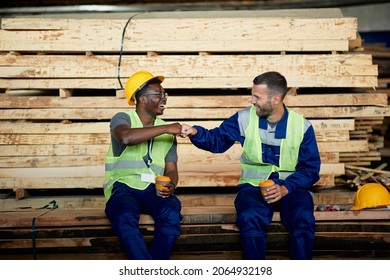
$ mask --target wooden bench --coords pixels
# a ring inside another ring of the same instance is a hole
[[[102,202],[99,198],[99,203],[93,203],[94,207],[73,208],[37,209],[22,206],[18,209],[12,209],[0,212],[0,259],[6,259],[75,259],[125,259],[126,257],[118,239],[111,229],[110,223],[106,217],[102,206]],[[182,211],[183,219],[181,227],[181,234],[176,243],[172,257],[174,259],[241,259],[241,251],[238,228],[235,224],[236,213],[232,203],[234,194],[225,195],[209,195],[207,199],[202,199],[203,195],[184,195],[180,197],[184,205]],[[315,211],[316,222],[316,235],[314,249],[315,259],[338,258],[343,259],[366,258],[390,258],[390,211],[382,210],[367,210],[365,211],[346,211],[324,212]],[[267,256],[271,259],[288,258],[288,234],[280,222],[279,212],[275,214],[269,229]],[[153,233],[153,221],[149,215],[141,215],[140,228],[147,241],[151,240]],[[191,201],[202,201],[201,205],[191,204]],[[213,204],[206,205],[207,200]]]

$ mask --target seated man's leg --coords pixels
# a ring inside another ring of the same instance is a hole
[[[150,253],[153,259],[170,259],[172,249],[177,238],[180,234],[180,225],[182,218],[181,213],[181,203],[176,196],[172,195],[167,198],[156,196],[154,184],[147,188],[147,194],[145,198],[148,202],[143,205],[147,205],[143,211],[144,211],[152,216],[154,220],[154,238],[149,250]]]
[[[139,229],[139,223],[140,211],[139,200],[143,191],[135,190],[122,183],[116,182],[114,188],[113,193],[108,201],[107,200],[105,211],[107,216],[111,223],[113,229],[119,237],[124,248],[130,259],[152,259],[152,257],[148,251],[142,234]]]
[[[283,197],[280,203],[280,213],[282,222],[289,232],[290,242],[289,249],[290,259],[312,259],[313,246],[315,230],[314,206],[312,197],[309,191],[305,190],[296,190]]]
[[[238,193],[235,201],[235,205],[237,213],[237,224],[240,230],[241,243],[242,243],[245,259],[265,259],[267,231],[269,223],[271,222],[273,214],[272,206],[268,205],[264,200],[261,195],[259,188],[247,184],[238,186]]]

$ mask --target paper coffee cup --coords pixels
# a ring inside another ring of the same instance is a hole
[[[171,180],[170,179],[168,176],[158,176],[155,178],[156,194],[157,196],[161,196],[160,190],[166,190],[169,189],[165,186],[169,184]]]
[[[273,186],[275,184],[273,180],[262,180],[259,184],[260,190],[262,195],[265,200],[266,200],[267,191],[269,187]]]

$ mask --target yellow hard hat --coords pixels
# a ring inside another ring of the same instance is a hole
[[[150,73],[148,71],[142,70],[135,73],[131,76],[129,78],[126,83],[125,88],[125,92],[128,103],[128,104],[132,106],[135,105],[134,101],[132,98],[134,94],[145,86],[147,82],[153,79],[155,79],[161,82],[164,80],[164,76],[154,76]]]
[[[350,210],[359,210],[364,208],[368,208],[383,207],[390,204],[390,193],[385,187],[380,184],[376,183],[367,183],[358,189],[355,195],[354,201],[354,205]]]

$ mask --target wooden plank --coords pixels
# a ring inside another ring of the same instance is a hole
[[[181,77],[191,78],[204,77],[254,77],[260,73],[270,71],[277,71],[283,73],[286,77],[292,76],[296,73],[306,73],[311,76],[319,76],[323,77],[330,76],[378,76],[378,66],[372,64],[372,57],[367,54],[357,54],[305,55],[244,55],[238,54],[236,55],[174,55],[142,56],[130,55],[121,57],[121,76],[128,77],[139,69],[148,69],[153,73],[157,73],[164,69],[164,75],[167,79]],[[0,57],[0,77],[7,78],[117,78],[118,72],[118,56],[87,56],[49,55],[23,56],[7,55]]]
[[[357,18],[316,19],[294,18],[244,18],[240,16],[233,21],[231,17],[227,18],[173,18],[146,19],[134,18],[127,27],[124,39],[124,52],[151,51],[253,51],[269,50],[271,45],[274,52],[280,45],[280,50],[296,50],[302,51],[302,47],[309,51],[309,41],[318,40],[312,50],[324,50],[326,43],[339,40],[340,44],[344,39],[346,44],[340,49],[334,44],[330,50],[348,50],[348,39],[356,39],[357,27]],[[69,29],[53,30],[0,30],[0,50],[35,51],[119,51],[122,33],[127,20],[100,20],[78,19],[71,20],[67,19],[65,23]],[[300,49],[296,46],[292,47],[294,40],[305,42]],[[161,32],[156,32],[154,26],[159,26],[168,33],[162,36]],[[7,29],[7,22],[3,20],[2,27]],[[25,19],[26,25],[35,19]],[[150,42],[144,38],[153,38]],[[263,37],[267,36],[268,40],[264,41]],[[221,43],[215,45],[215,40]],[[256,30],[263,30],[259,34]],[[39,21],[44,23],[44,18]]]
[[[105,144],[109,145],[110,141],[110,135],[107,133],[98,134],[100,133],[88,134],[67,134],[63,135],[59,134],[51,134],[47,135],[41,134],[0,134],[0,145],[25,145],[37,143],[45,144],[58,145],[72,144],[87,145],[91,144],[92,145]],[[332,142],[343,141],[349,141],[349,131],[317,131],[316,134],[317,141],[319,142],[334,141]],[[189,139],[178,138],[178,143],[189,143]]]
[[[116,78],[101,78],[97,79],[89,78],[79,78],[33,79],[8,79],[0,78],[0,88],[19,89],[57,89],[61,88],[76,89],[121,89],[120,84]],[[377,87],[378,83],[377,76],[328,76],[322,77],[309,75],[305,72],[302,76],[299,72],[291,75],[285,75],[290,87],[368,87]],[[172,77],[164,81],[164,87],[168,89],[196,88],[200,89],[217,88],[227,89],[234,88],[251,88],[254,75],[244,77],[179,77]],[[126,82],[128,77],[121,77],[121,82],[123,86]],[[256,71],[255,75],[260,74]]]
[[[346,152],[351,151],[357,151],[355,152],[364,151],[368,151],[368,145],[367,140],[352,140],[347,142],[343,142],[335,143],[337,142],[331,143],[318,143],[318,147],[320,151],[324,150],[331,151]]]
[[[198,194],[194,194],[182,193],[179,189],[176,195],[181,201],[183,206],[189,207],[214,206],[232,206],[236,195],[235,191],[232,193],[220,193],[216,194],[212,193]],[[105,206],[105,199],[102,193],[101,195],[76,195],[56,196],[54,199],[61,209],[103,209]],[[31,196],[20,200],[16,200],[12,197],[6,198],[0,200],[0,211],[13,211],[33,209],[39,208],[47,204],[53,200],[53,197],[35,196]],[[334,192],[324,191],[317,191],[313,193],[314,205],[323,204],[333,204],[352,205],[354,202],[355,191],[345,189],[347,190]]]
[[[115,108],[126,111],[130,109],[125,99],[121,99],[111,96],[94,96],[93,98],[84,96],[63,98],[48,96],[13,96],[10,94],[5,94],[0,97],[0,107],[9,109],[16,108],[75,108]],[[326,94],[314,93],[312,94],[305,94],[293,96],[289,95],[285,97],[285,104],[290,107],[333,106],[355,106],[366,105],[387,106],[387,94],[379,93],[355,93],[357,94],[348,93]],[[231,95],[224,92],[218,93],[214,91],[208,95],[200,96],[198,95],[186,94],[185,97],[181,96],[169,95],[168,106],[171,108],[228,108],[230,107],[243,108],[250,106],[250,94],[248,90],[248,95]]]
[[[336,163],[340,162],[340,153],[338,152],[320,152],[320,156],[322,164],[323,163]]]
[[[333,232],[316,232],[315,237],[315,245],[316,249],[324,248],[331,249],[351,248],[351,244],[345,244],[345,240],[353,241],[353,250],[361,246],[374,248],[381,244],[383,249],[388,249],[389,245],[380,241],[388,239],[390,234],[386,232]],[[174,251],[178,248],[185,250],[192,246],[198,246],[191,249],[210,250],[215,250],[219,243],[227,249],[232,245],[240,243],[238,232],[228,232],[230,233],[208,234],[181,234],[176,241]],[[47,238],[39,238],[35,239],[37,248],[41,249],[46,248],[54,248],[58,247],[62,248],[71,247],[97,247],[118,246],[118,249],[121,250],[118,237],[109,233],[108,236],[95,236]],[[30,237],[26,239],[6,240],[0,240],[0,249],[28,248],[32,248],[32,241]],[[278,233],[270,232],[267,241],[269,247],[276,249],[281,246],[285,247],[288,243],[287,232]],[[330,247],[326,244],[327,239],[337,243]],[[145,238],[148,244],[152,237],[147,235]]]
[[[383,107],[367,106],[359,106],[361,107],[353,106],[347,107],[322,107],[317,109],[308,107],[294,107],[294,110],[302,114],[308,118],[312,118],[315,116],[319,118],[345,118],[350,117],[354,118],[361,117],[379,117],[390,116],[390,106]]]
[[[286,39],[305,40],[324,40],[324,38],[331,40],[344,39],[348,40],[356,38],[357,26],[357,18],[330,18],[324,19],[318,18],[314,19],[288,18],[263,18],[243,17],[241,15],[232,20],[232,17],[226,18],[167,18],[143,19],[136,17],[132,19],[126,30],[125,42],[137,42],[145,38],[154,38],[157,40],[165,41],[168,37],[171,41],[194,40],[204,41],[211,40],[216,40],[220,41],[229,40],[236,38],[242,40],[261,40],[263,37],[254,30],[260,29],[270,40],[280,39],[274,32],[280,31]],[[116,42],[120,42],[122,32],[127,22],[127,19],[119,20],[91,19],[65,19],[69,26],[57,31],[63,33],[56,33],[56,30],[47,30],[44,34],[52,35],[59,34],[63,35],[56,40],[70,39],[67,36],[74,35],[80,35],[73,39],[74,43],[76,38],[80,43],[87,42],[80,39],[89,31],[95,32],[99,35],[105,35],[101,37],[102,41],[110,40]],[[53,21],[53,19],[39,19],[25,18],[26,25],[33,21],[48,22]],[[168,36],[164,36],[159,32],[154,30],[155,25],[165,29]],[[88,38],[90,42],[94,42],[99,37],[89,34]],[[3,30],[7,30],[7,21],[3,21],[2,26]],[[37,30],[27,30],[29,31],[21,34],[29,34]],[[58,22],[62,19],[54,19]],[[20,31],[15,29],[13,33]],[[107,35],[107,30],[111,31]],[[34,38],[31,34],[29,38]]]
[[[211,194],[213,193],[201,194],[183,194],[177,193],[176,195],[181,201],[183,206],[190,207],[197,207],[214,205],[215,206],[232,206],[236,193]],[[61,209],[104,209],[106,201],[102,193],[101,195],[65,196],[57,196],[54,200],[55,200]],[[5,211],[32,210],[42,207],[52,201],[52,197],[47,198],[40,196],[34,197],[32,196],[22,200],[16,200],[13,198],[4,199],[0,200],[0,210]],[[318,201],[322,201],[322,196],[329,200],[330,194],[314,194],[315,200]],[[347,198],[347,193],[343,193],[339,195]],[[334,195],[331,199],[335,199]],[[344,201],[343,199],[338,201]]]
[[[27,156],[25,157],[34,156],[89,156],[104,155],[108,148],[107,144],[100,144],[84,145],[79,143],[67,144],[43,144],[28,144],[6,145],[1,146],[2,153],[1,157],[10,156]]]
[[[76,155],[84,156],[88,156],[104,155],[108,148],[107,144],[101,144],[97,145],[93,144],[89,145],[83,145],[79,143],[55,144],[47,144],[43,143],[41,144],[22,144],[12,145],[8,144],[1,147],[2,151],[2,156],[15,156],[19,155],[28,156],[78,156]],[[349,141],[325,142],[319,142],[318,145],[321,153],[330,152],[360,152],[369,150],[367,140],[351,140]],[[237,143],[236,145],[241,145]]]
[[[30,144],[39,143],[53,145],[70,145],[74,144],[85,145],[95,145],[104,144],[109,145],[110,141],[110,135],[107,133],[97,134],[99,133],[91,134],[81,134],[76,133],[72,134],[64,134],[66,135],[56,134],[43,135],[37,134],[0,134],[0,145],[26,145]]]
[[[77,13],[71,13],[66,15],[62,14],[41,14],[36,16],[30,15],[28,21],[28,25],[26,26],[26,17],[4,18],[1,23],[1,29],[13,30],[26,29],[42,29],[40,30],[70,29],[71,23],[74,19],[86,19],[93,23],[100,24],[100,20],[104,19],[109,20],[127,20],[131,17],[135,16],[139,19],[146,19],[173,18],[177,19],[184,18],[225,18],[225,19],[241,17],[248,18],[277,18],[282,17],[295,18],[316,19],[320,18],[324,19],[329,18],[343,18],[344,16],[339,8],[327,8],[315,9],[310,8],[306,9],[248,10],[221,10],[199,11],[164,11],[144,13],[121,12],[115,13],[86,13],[81,15]]]
[[[273,40],[263,40],[259,41],[253,40],[240,41],[236,40],[225,40],[216,45],[215,42],[206,40],[202,41],[183,40],[179,41],[162,40],[157,43],[156,41],[132,41],[128,44],[124,45],[124,53],[153,52],[198,52],[202,51],[207,52],[260,52],[289,51],[304,51],[308,52],[313,51],[319,52],[334,51],[349,51],[349,45],[347,40],[294,40],[288,41],[281,39],[279,40],[275,39]],[[67,34],[60,42],[52,41],[40,44],[39,40],[43,37],[49,37],[54,38],[60,36],[62,32],[50,32],[50,34],[44,34],[40,32],[31,36],[31,32],[23,32],[19,31],[11,35],[6,31],[0,30],[0,40],[4,40],[6,37],[11,36],[13,41],[0,41],[0,50],[13,51],[40,52],[38,51],[53,52],[58,52],[66,50],[68,52],[120,52],[120,40],[118,35],[113,39],[109,38],[104,44],[92,43],[86,40],[96,41],[96,38],[74,38],[73,33]],[[25,39],[24,44],[18,44],[26,35],[29,39],[27,43]],[[91,37],[86,35],[91,31],[84,31],[83,36]],[[107,34],[99,34],[98,36],[107,38]]]
[[[236,67],[227,67],[231,63],[235,63],[239,69],[247,73],[248,69],[252,69],[249,64],[254,63],[259,65],[260,69],[258,72],[261,73],[267,64],[280,64],[284,65],[282,69],[301,69],[310,66],[310,69],[316,69],[323,74],[330,75],[333,71],[328,72],[323,70],[330,69],[339,69],[340,72],[347,68],[353,71],[344,71],[345,75],[355,75],[362,72],[356,72],[356,66],[362,67],[362,69],[376,69],[372,64],[372,54],[368,53],[357,53],[308,54],[303,53],[279,55],[281,54],[246,54],[240,53],[219,55],[221,54],[208,53],[207,55],[197,54],[160,54],[156,55],[144,54],[130,54],[121,56],[121,67],[126,68],[130,68],[130,70],[123,69],[122,71],[129,71],[129,75],[141,68],[145,67],[154,71],[160,72],[164,65],[164,75],[167,77],[175,77],[183,70],[186,76],[198,76],[202,68],[210,67],[214,64],[219,67],[226,67],[226,70],[214,69],[213,74],[220,76],[226,75],[226,71],[231,72]],[[83,69],[89,66],[88,70],[95,71],[100,68],[102,72],[99,77],[110,76],[113,72],[108,69],[115,69],[118,64],[118,55],[104,55],[98,54],[88,55],[58,54],[54,55],[46,54],[43,55],[39,54],[33,55],[10,52],[0,56],[0,67],[10,66],[17,67],[29,67],[33,66],[51,71],[58,69],[64,69],[64,67],[71,72],[71,76],[63,76],[70,77],[79,70],[71,68],[76,67]],[[47,73],[34,72],[31,68],[32,74],[39,75],[36,77],[57,77]],[[84,77],[96,77],[95,75],[91,75],[82,71]],[[179,64],[173,67],[164,64],[173,64],[171,63]],[[201,69],[193,69],[190,71],[192,67],[200,67]],[[60,77],[67,73],[58,73]],[[365,72],[373,74],[372,70]],[[212,74],[203,71],[203,74]],[[138,64],[137,68],[132,64]],[[191,65],[182,65],[186,63]],[[288,65],[292,63],[296,65]],[[319,63],[324,65],[317,65]],[[278,65],[272,67],[279,67]],[[105,75],[102,73],[109,73]]]
[[[59,176],[57,177],[27,178],[14,176],[10,177],[0,178],[0,189],[17,191],[18,190],[47,190],[66,189],[75,191],[81,189],[87,190],[100,189],[104,180],[104,176],[86,177],[63,177]],[[195,170],[190,172],[186,171],[180,172],[180,177],[178,185],[185,188],[222,187],[233,187],[238,184],[240,172],[238,170],[235,172],[210,172],[206,173],[203,171],[199,172]],[[321,187],[332,187],[336,185],[334,180],[335,174],[320,174],[320,180],[314,185]]]
[[[324,120],[318,119],[320,120],[313,119],[309,119],[309,120],[312,124],[316,132],[322,130],[343,130],[345,129],[350,131],[355,129],[355,120],[353,119],[336,119],[338,120],[330,119]]]
[[[356,236],[364,237],[368,235],[372,237],[379,236],[383,233],[388,234],[387,232],[390,225],[388,221],[364,221],[342,221],[335,223],[320,221],[316,221],[316,231],[319,236],[323,236],[344,237],[348,234],[355,233]],[[87,237],[92,237],[96,238],[109,236],[114,238],[116,235],[112,230],[110,225],[96,226],[81,226],[74,227],[38,227],[35,233],[35,237],[41,240],[48,239],[52,240],[60,238]],[[235,224],[218,223],[212,224],[198,224],[181,224],[181,237],[202,234],[206,236],[215,234],[238,233],[240,228]],[[11,240],[15,240],[31,239],[31,229],[27,228],[21,228],[16,231],[12,228],[0,229],[1,241]],[[269,225],[269,233],[274,234],[287,233],[287,231],[280,222],[274,221]],[[153,236],[154,226],[150,225],[140,225],[140,230],[145,237]]]
[[[107,134],[109,130],[109,122],[93,122],[63,123],[31,122],[27,121],[19,122],[14,122],[2,121],[0,128],[0,134],[27,134],[30,130],[32,134],[41,134],[43,133],[47,135],[52,134],[62,134],[60,135],[69,134]],[[319,131],[347,131],[354,130],[355,126],[354,127],[355,119],[337,119],[339,120],[329,119],[320,120],[314,119],[309,119],[313,126],[316,132]],[[220,125],[222,121],[205,121],[187,121],[184,123],[191,125],[200,125],[206,128],[210,129]],[[43,145],[46,142],[38,142]],[[22,153],[13,153],[16,154],[25,154],[24,152]]]
[[[0,110],[0,120],[19,120],[21,119],[34,120],[108,120],[119,111],[115,109],[108,108],[104,109],[66,109],[61,108],[57,109],[22,109]],[[345,118],[390,116],[390,106],[385,107],[367,106],[351,106],[347,107],[289,107],[308,118]],[[183,108],[168,108],[164,111],[164,119],[168,121],[171,120],[183,119],[192,120],[200,117],[203,119],[225,119],[235,114],[240,108],[221,108],[218,110],[214,110],[199,108],[193,108],[189,109]]]
[[[104,165],[99,165],[97,166],[60,167],[25,168],[0,168],[0,178],[5,179],[7,178],[12,179],[13,178],[19,182],[14,186],[25,185],[25,183],[21,182],[27,178],[31,181],[34,178],[40,179],[47,178],[45,179],[54,178],[64,178],[69,177],[75,179],[75,184],[77,187],[77,180],[81,178],[89,178],[93,182],[92,178],[99,178],[96,182],[101,182],[94,185],[92,188],[100,187],[104,176]],[[222,164],[214,164],[212,170],[210,170],[210,166],[206,166],[202,164],[192,164],[178,163],[181,177],[191,176],[215,176],[234,175],[236,176],[240,174],[241,170],[240,164],[237,162],[229,162]],[[344,174],[344,164],[340,163],[325,163],[321,165],[320,174]],[[218,153],[213,156],[218,157]],[[41,185],[46,185],[43,181]],[[199,179],[206,180],[205,178],[201,178]],[[212,183],[214,180],[210,180]],[[194,184],[196,186],[195,181]]]
[[[104,178],[101,174],[100,176],[88,177],[80,177],[70,176],[66,177],[62,176],[52,177],[31,177],[31,178],[12,176],[13,177],[0,177],[0,189],[17,191],[18,190],[50,190],[63,189],[74,190],[83,189],[88,190],[97,189],[101,189]],[[239,180],[240,171],[232,172],[207,172],[194,170],[192,171],[181,171],[178,185],[183,188],[192,187],[190,188],[211,187],[233,187],[238,184]],[[320,180],[314,185],[321,187],[330,187],[335,185],[334,176],[341,173],[343,171],[337,170],[338,166],[335,167],[336,172],[328,174],[320,174]]]
[[[344,166],[348,169],[356,170],[360,171],[364,171],[376,173],[381,174],[388,175],[388,176],[390,175],[390,171],[384,170],[374,169],[361,167],[350,165],[349,165]]]
[[[109,221],[106,217],[103,209],[94,209],[68,210],[56,209],[38,217],[41,214],[47,211],[46,210],[1,212],[0,219],[0,224],[1,228],[21,228],[26,227],[30,229],[32,218],[36,217],[36,223],[37,227],[50,227],[55,225],[59,225],[63,227],[68,226],[93,226],[110,225]],[[206,207],[183,207],[182,211],[183,219],[183,224],[193,224],[196,219],[198,223],[205,224],[216,223],[214,222],[235,224],[235,210],[234,206],[222,207],[217,207],[209,206],[212,208]],[[370,221],[379,220],[390,220],[390,211],[386,210],[363,210],[359,211],[340,211],[322,212],[314,211],[316,221],[353,221],[366,220]],[[145,215],[141,215],[141,224],[153,224],[152,217]],[[273,221],[280,222],[280,216],[278,212],[274,213]],[[224,215],[225,219],[221,220],[221,215]]]
[[[31,167],[36,168],[48,167],[85,166],[104,165],[104,154],[99,155],[77,156],[28,156],[24,155],[20,156],[9,156],[11,157],[1,156],[0,168],[27,168]],[[188,166],[192,164],[205,164],[210,166],[219,164],[221,162],[239,162],[241,154],[241,151],[233,151],[225,153],[219,156],[215,156],[214,154],[202,151],[198,152],[194,149],[188,150],[189,146],[181,147],[178,153],[180,162],[185,162],[179,166]],[[321,163],[339,163],[340,159],[338,153],[321,153]],[[351,160],[359,161],[360,157],[366,160],[375,160],[379,157],[380,161],[380,154],[378,151],[376,156],[358,155],[349,157],[345,155],[341,159],[341,161],[353,161]]]
[[[18,189],[39,190],[74,189],[72,190],[85,189],[101,189],[104,181],[104,176],[100,175],[99,176],[79,177],[70,175],[66,176],[57,175],[56,177],[31,177],[33,178],[19,177],[16,175],[11,175],[8,177],[0,177],[0,189],[9,189],[14,190]],[[237,174],[230,174],[227,172],[219,175],[211,172],[208,174],[193,172],[189,175],[181,171],[179,183],[180,187],[217,187],[236,186],[239,178],[239,172],[234,172]]]
[[[361,152],[355,153],[340,153],[340,158],[339,156],[340,162],[350,162],[369,161],[381,161],[381,155],[379,151],[368,151],[370,152],[365,152],[359,153]]]

